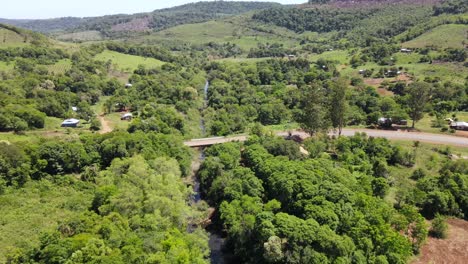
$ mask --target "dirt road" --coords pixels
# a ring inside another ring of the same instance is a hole
[[[439,134],[435,134],[419,132],[390,131],[386,130],[359,129],[343,129],[342,134],[344,136],[351,136],[358,132],[363,132],[372,137],[382,137],[391,140],[396,140],[419,141],[429,143],[464,147],[468,147],[468,138]],[[185,146],[194,147],[207,146],[215,144],[224,143],[235,141],[246,141],[249,136],[243,135],[239,136],[227,137],[219,137],[196,139],[184,142]],[[303,138],[307,138],[309,136],[307,133],[299,131],[293,131],[293,135],[299,135]],[[278,132],[277,135],[282,136],[287,136],[289,132]],[[334,133],[330,133],[330,135],[335,135]]]
[[[112,129],[108,122],[105,118],[104,115],[99,115],[98,118],[102,126],[100,131],[98,132],[101,134],[105,134],[113,131],[112,130]]]

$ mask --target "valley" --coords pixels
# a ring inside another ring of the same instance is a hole
[[[313,0],[297,5],[268,2],[203,1],[143,13],[45,19],[0,19],[0,263],[334,263],[465,263],[468,226],[468,6],[463,0],[386,1]]]

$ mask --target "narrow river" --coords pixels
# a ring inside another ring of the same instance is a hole
[[[224,255],[222,249],[223,248],[224,240],[221,235],[213,231],[208,231],[209,237],[210,259],[210,263],[217,264],[225,264]],[[200,189],[200,184],[199,179],[197,175],[201,164],[202,164],[205,159],[204,149],[200,147],[199,152],[198,160],[193,162],[195,163],[192,166],[192,172],[194,175],[192,176],[193,182],[193,188],[194,194],[192,198],[192,202],[195,203],[202,201]],[[202,111],[208,107],[208,95],[209,83],[207,80],[204,89],[204,101],[203,108],[200,110]],[[205,121],[202,112],[202,117],[200,120],[200,128],[202,133],[202,137],[206,137],[206,130]]]

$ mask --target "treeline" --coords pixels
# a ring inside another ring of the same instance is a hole
[[[183,146],[181,138],[153,133],[135,133],[131,135],[125,132],[120,132],[103,135],[90,134],[79,137],[68,137],[61,139],[44,139],[36,143],[16,144],[0,142],[0,197],[5,193],[20,192],[23,185],[30,181],[48,182],[49,189],[62,184],[73,186],[79,192],[94,192],[92,199],[84,202],[88,208],[69,206],[80,217],[65,218],[56,224],[55,228],[41,234],[39,239],[31,241],[32,247],[25,247],[28,243],[12,245],[2,257],[7,263],[99,263],[103,262],[118,263],[137,263],[141,262],[166,263],[207,263],[208,251],[207,236],[203,230],[194,228],[190,233],[188,227],[195,224],[203,218],[203,212],[193,209],[187,203],[192,191],[182,182],[180,176],[188,174],[191,158],[189,149]],[[28,218],[27,214],[22,218]]]
[[[177,59],[170,51],[160,47],[154,46],[150,46],[132,45],[123,43],[113,42],[107,42],[104,47],[110,50],[126,54],[127,54],[158,59],[164,61],[169,62],[173,62]]]
[[[414,153],[391,145],[387,140],[358,135],[336,139],[309,139],[304,142],[305,147],[310,153],[310,159],[300,153],[298,144],[292,141],[265,136],[260,127],[246,144],[231,143],[210,147],[206,152],[207,157],[202,165],[199,175],[206,199],[220,211],[216,222],[227,232],[226,250],[234,253],[236,262],[245,263],[405,263],[413,253],[417,253],[427,237],[428,231],[425,221],[419,212],[420,208],[411,204],[406,204],[395,208],[382,199],[388,192],[390,186],[389,177],[389,166],[413,166]]]
[[[10,48],[0,48],[0,61],[10,62],[15,60],[17,58],[33,59],[36,63],[46,65],[53,64],[62,59],[65,59],[71,57],[66,52],[61,49],[55,48],[35,46],[31,46]]]
[[[275,43],[272,44],[266,43],[267,44],[259,43],[256,48],[252,48],[249,53],[248,56],[250,58],[254,58],[275,57],[286,57],[289,55],[294,55],[297,53],[295,52],[285,48],[283,44]]]
[[[329,9],[321,8],[309,9],[287,8],[273,8],[260,11],[253,15],[253,19],[268,23],[274,24],[278,26],[284,27],[299,33],[306,31],[319,32],[326,32],[352,29],[359,21],[371,15],[371,10],[351,10],[345,9],[341,10],[337,9]]]
[[[434,6],[433,11],[434,9],[434,15],[439,16],[437,15],[446,14],[462,14],[468,12],[468,8],[466,4],[463,0],[446,0],[441,3],[441,4]]]
[[[427,22],[433,14],[431,6],[401,5],[378,5],[380,6],[361,8],[348,8],[338,9],[331,7],[327,7],[306,9],[292,8],[288,9],[284,8],[277,8],[260,11],[253,15],[253,19],[266,23],[273,24],[300,33],[307,31],[323,33],[326,32],[338,32],[333,38],[334,42],[344,41],[347,46],[364,46],[366,42],[373,39],[388,42],[394,37],[417,25]]]

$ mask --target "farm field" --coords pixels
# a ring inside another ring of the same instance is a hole
[[[140,64],[148,68],[159,67],[165,63],[161,61],[153,58],[144,58],[144,57],[125,54],[113,51],[106,50],[99,54],[94,59],[105,62],[111,60],[113,65],[115,65],[120,70],[126,72],[132,72],[137,69]]]
[[[67,71],[71,69],[72,65],[72,64],[71,60],[67,59],[63,59],[52,65],[47,65],[48,70],[53,73],[56,74],[63,74]]]

